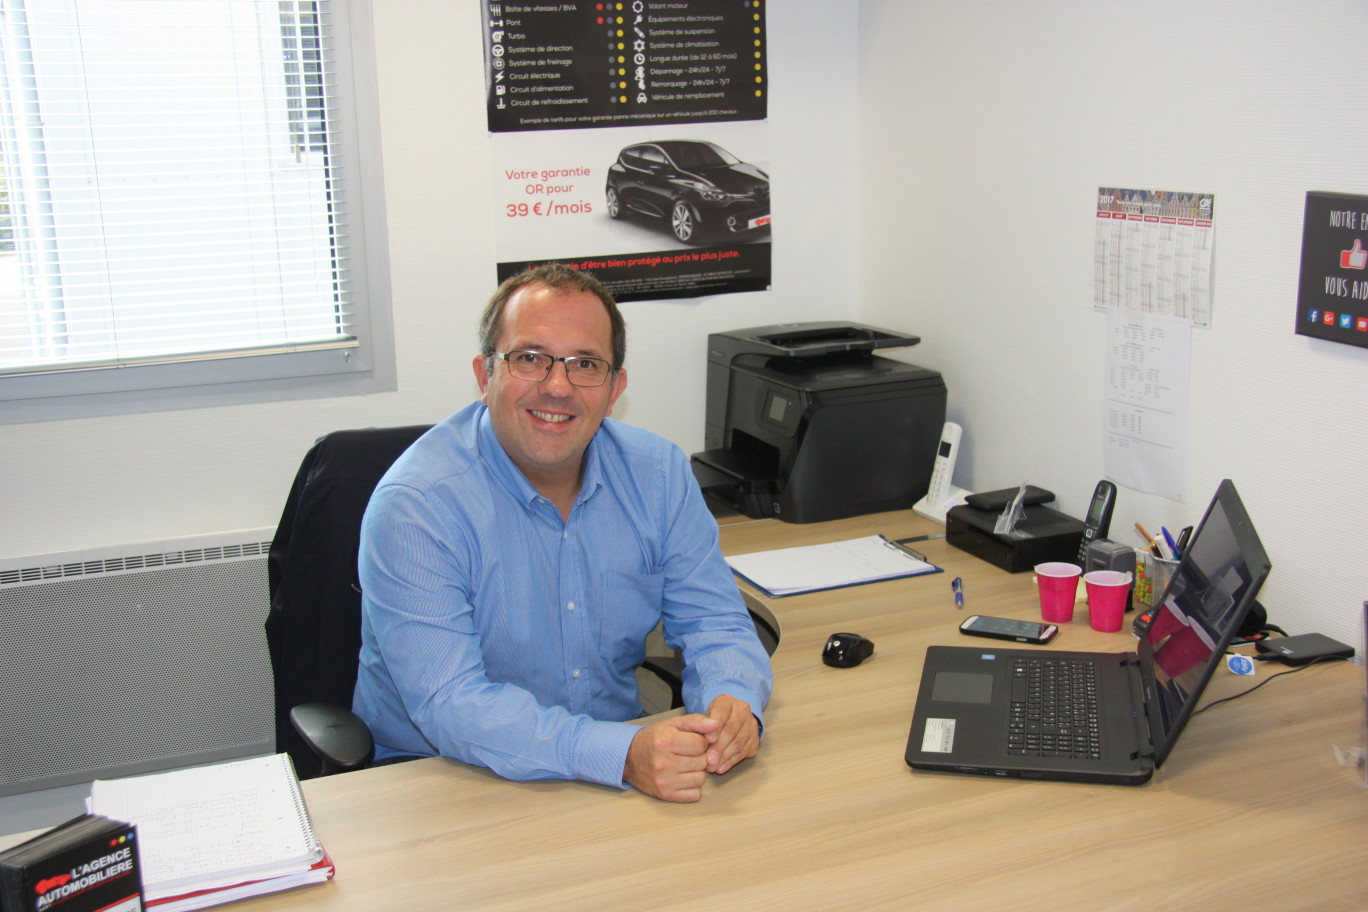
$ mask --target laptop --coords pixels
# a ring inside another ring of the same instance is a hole
[[[1136,653],[1103,653],[969,646],[928,648],[904,759],[913,769],[1064,781],[1138,785],[1147,782],[1168,756],[1225,651],[1240,628],[1272,566],[1232,481],[1221,483],[1138,644]],[[1063,707],[1036,709],[1031,702],[1037,698],[1062,698]]]

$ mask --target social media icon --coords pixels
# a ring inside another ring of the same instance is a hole
[[[1339,322],[1339,327],[1345,329],[1350,329],[1352,326],[1352,315],[1345,313],[1340,315]]]
[[[1360,332],[1368,332],[1368,317],[1358,317],[1356,320],[1355,329]]]
[[[1321,313],[1319,309],[1311,309],[1309,312],[1309,322],[1315,323],[1319,323],[1321,318]]]
[[[1335,313],[1330,311],[1324,312],[1322,321],[1324,325],[1331,326],[1335,325]]]

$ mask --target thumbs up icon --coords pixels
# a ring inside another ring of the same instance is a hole
[[[1361,240],[1355,239],[1351,250],[1341,251],[1340,262],[1340,268],[1364,269],[1368,264],[1368,251],[1363,250]]]

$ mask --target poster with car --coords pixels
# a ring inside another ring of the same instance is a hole
[[[767,94],[763,13],[757,0],[626,0],[617,3],[517,4],[486,2],[485,63],[492,151],[497,272],[500,281],[530,265],[557,261],[592,271],[622,301],[676,298],[767,289],[770,284],[770,187],[765,116]]]

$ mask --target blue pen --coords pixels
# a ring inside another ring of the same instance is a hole
[[[1177,545],[1173,537],[1166,527],[1161,527],[1162,534],[1167,544],[1173,555],[1173,559],[1180,559],[1181,555]]]
[[[963,587],[962,578],[956,577],[951,584],[957,609],[962,609],[964,604]]]

